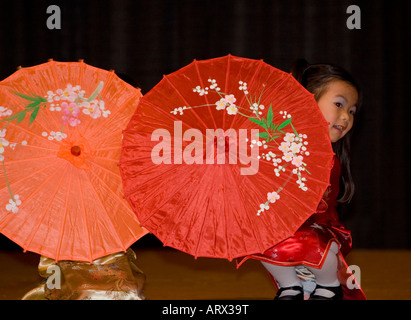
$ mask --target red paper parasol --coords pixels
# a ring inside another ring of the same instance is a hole
[[[125,250],[134,242],[147,233],[140,225],[132,209],[124,198],[118,163],[121,151],[122,131],[131,118],[141,96],[140,91],[123,81],[112,72],[96,68],[81,62],[50,62],[28,68],[22,68],[0,83],[0,158],[2,165],[0,172],[0,231],[23,248],[58,260],[91,261],[105,255]]]
[[[259,60],[247,59],[229,55],[224,57],[194,62],[162,79],[155,87],[142,98],[138,108],[124,132],[123,149],[120,162],[125,194],[143,225],[166,245],[196,256],[224,258],[231,259],[253,253],[262,252],[282,240],[292,235],[301,224],[315,211],[328,185],[333,154],[326,123],[312,94],[305,90],[291,75],[281,71]]]

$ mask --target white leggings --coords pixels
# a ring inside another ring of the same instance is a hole
[[[308,270],[314,274],[316,283],[323,286],[337,286],[340,284],[337,277],[338,260],[337,256],[338,252],[338,247],[337,243],[333,242],[330,247],[329,251],[323,265],[321,269],[311,267],[307,267]],[[289,287],[299,285],[301,285],[301,280],[299,279],[295,270],[295,266],[281,266],[269,263],[263,262],[262,263],[267,270],[275,279],[280,287]]]

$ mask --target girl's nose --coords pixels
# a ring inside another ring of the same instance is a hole
[[[346,109],[341,109],[340,116],[341,119],[345,121],[349,121],[350,117],[349,111],[345,110]]]

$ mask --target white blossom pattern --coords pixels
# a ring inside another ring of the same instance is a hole
[[[5,207],[8,212],[17,213],[22,202],[19,195],[12,193],[10,186],[8,182],[7,175],[5,170],[5,166],[4,162],[5,158],[4,153],[7,147],[14,151],[17,145],[23,145],[23,146],[27,145],[27,141],[23,140],[22,142],[18,143],[14,142],[10,143],[6,138],[7,133],[7,129],[2,129],[0,132],[0,160],[2,163],[5,178],[10,197],[9,201]],[[9,112],[5,115],[12,115]]]
[[[292,123],[292,115],[285,110],[279,111],[280,117],[286,120],[278,124],[273,123],[274,116],[271,104],[268,110],[265,118],[263,115],[264,105],[260,104],[259,98],[254,101],[249,95],[247,82],[239,81],[239,90],[243,92],[249,105],[249,111],[242,108],[235,104],[237,100],[233,94],[222,93],[215,79],[209,79],[210,87],[197,86],[192,90],[202,96],[207,95],[212,91],[216,92],[221,98],[213,104],[209,104],[189,107],[185,106],[176,108],[169,113],[183,115],[186,110],[202,107],[213,106],[218,110],[225,110],[228,115],[238,115],[246,117],[264,129],[256,138],[250,141],[250,147],[258,146],[269,151],[262,153],[259,157],[260,160],[264,160],[272,163],[274,167],[274,174],[278,177],[287,171],[288,177],[283,185],[276,191],[268,192],[266,202],[260,204],[257,215],[270,209],[270,205],[280,200],[280,194],[283,189],[290,179],[292,175],[296,176],[296,182],[302,191],[307,191],[308,187],[306,185],[307,179],[303,174],[305,173],[310,174],[304,159],[310,155],[307,147],[308,143],[306,134],[298,134]],[[286,127],[292,128],[290,133],[285,131]],[[290,170],[285,170],[291,166]],[[277,141],[282,138],[281,142]]]
[[[82,113],[94,119],[101,117],[108,117],[110,111],[105,109],[104,101],[96,98],[96,94],[94,92],[89,98],[85,98],[85,92],[79,85],[75,86],[68,84],[65,89],[58,89],[55,91],[49,90],[45,96],[49,105],[49,111],[63,112],[62,119],[64,123],[74,127],[81,123],[80,116]],[[102,81],[95,92],[99,93],[102,88]]]
[[[61,141],[67,138],[67,134],[63,133],[64,125],[77,126],[81,123],[80,116],[83,114],[93,119],[97,119],[101,117],[109,117],[110,111],[105,109],[105,105],[103,100],[99,99],[99,95],[105,83],[101,82],[91,95],[86,99],[85,92],[79,85],[74,86],[68,83],[65,89],[49,90],[43,97],[36,94],[28,95],[18,93],[14,93],[29,102],[21,111],[14,114],[11,108],[0,106],[0,122],[6,123],[0,131],[0,160],[3,165],[4,176],[10,197],[9,201],[5,207],[8,212],[17,213],[22,202],[19,195],[12,192],[7,176],[5,164],[5,151],[7,147],[14,151],[17,145],[27,146],[27,141],[15,142],[11,142],[6,138],[8,124],[13,121],[20,123],[30,113],[29,125],[36,119],[39,110],[47,107],[50,112],[61,112],[63,125],[60,131],[42,132],[42,136],[50,140]]]

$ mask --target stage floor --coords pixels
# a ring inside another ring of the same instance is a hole
[[[243,265],[240,269],[236,269],[235,263],[220,259],[202,258],[195,259],[191,256],[173,249],[160,247],[146,248],[133,247],[138,259],[138,266],[146,273],[145,294],[148,300],[252,300],[270,300],[274,297],[276,290],[272,284],[267,273],[259,262],[250,260]],[[369,300],[411,300],[411,250],[357,250],[352,251],[347,258],[347,264],[360,266],[362,287]],[[0,300],[18,300],[28,291],[38,285],[42,278],[38,275],[37,266],[40,255],[13,250],[2,250],[0,254]]]

